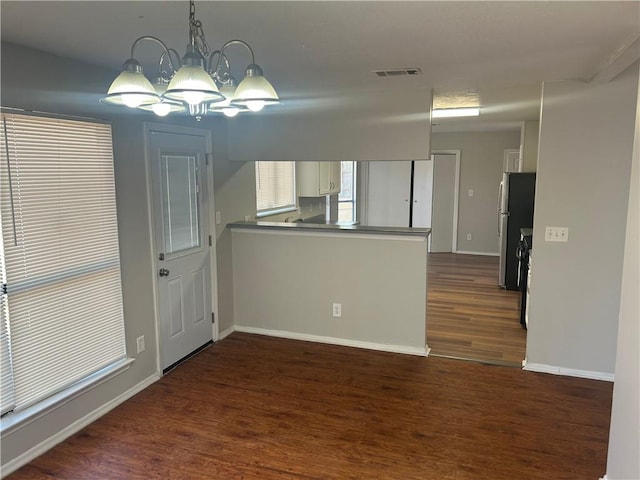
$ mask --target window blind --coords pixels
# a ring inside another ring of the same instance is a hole
[[[11,353],[9,339],[8,309],[7,296],[5,292],[6,284],[6,278],[4,266],[4,256],[2,246],[2,233],[0,228],[0,282],[2,285],[2,291],[0,291],[0,415],[1,415],[13,409],[15,405],[14,400],[13,370],[11,362]]]
[[[295,180],[295,162],[283,161],[255,161],[256,175],[256,205],[258,213],[296,207]]]
[[[89,122],[14,114],[2,114],[3,128],[0,171],[0,209],[7,292],[8,320],[16,410],[25,408],[70,386],[85,377],[125,357],[125,348],[111,132],[110,125]]]

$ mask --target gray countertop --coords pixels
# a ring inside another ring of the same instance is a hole
[[[231,228],[277,229],[281,230],[319,232],[368,234],[389,235],[401,235],[427,237],[431,233],[431,228],[417,228],[395,227],[354,225],[332,224],[292,223],[282,222],[252,221],[242,221],[228,224],[227,226]]]

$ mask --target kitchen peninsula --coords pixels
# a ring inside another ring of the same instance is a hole
[[[418,355],[427,355],[426,339],[427,241],[431,229],[273,222],[239,222],[228,225],[232,234],[234,305],[234,329],[238,331]]]

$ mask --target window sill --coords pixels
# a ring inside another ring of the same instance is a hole
[[[298,207],[294,206],[289,206],[291,207],[286,207],[272,210],[259,212],[256,214],[256,218],[260,218],[269,216],[279,214],[290,212],[297,211]]]
[[[128,369],[135,360],[132,358],[124,358],[86,377],[79,382],[23,410],[16,412],[10,412],[0,420],[0,433],[4,435],[8,434],[46,415],[74,399],[87,392]]]

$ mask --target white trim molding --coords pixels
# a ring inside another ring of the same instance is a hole
[[[155,373],[136,385],[76,421],[60,431],[31,448],[17,457],[2,465],[2,474],[3,478],[25,465],[93,422],[113,409],[160,379],[160,375]]]
[[[459,250],[454,253],[468,255],[493,256],[497,258],[500,254],[496,252],[483,252],[467,251],[463,251]]]
[[[262,335],[297,340],[336,345],[396,353],[420,356],[427,357],[427,352],[426,348],[418,348],[400,345],[393,345],[373,343],[341,338],[306,334],[294,332],[267,329],[244,326],[235,326],[235,331],[245,333]]]
[[[235,328],[232,324],[232,326],[219,333],[219,335],[218,340],[222,340],[233,333],[233,332],[237,330]]]
[[[614,374],[610,373],[573,369],[537,363],[530,363],[525,360],[523,363],[523,370],[541,373],[547,373],[557,375],[567,376],[612,382],[614,381]]]

